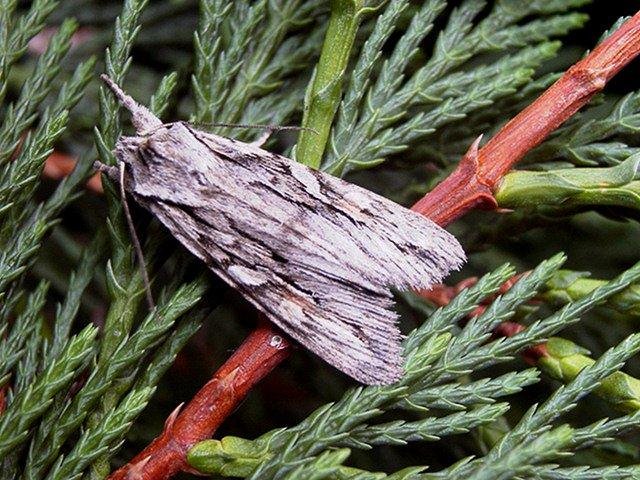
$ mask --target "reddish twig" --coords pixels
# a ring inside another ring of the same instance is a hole
[[[521,354],[524,360],[531,365],[536,365],[541,358],[549,356],[546,343],[543,343],[531,346],[522,351]],[[494,333],[494,337],[511,337],[523,331],[526,327],[516,322],[504,322],[495,328]]]
[[[430,290],[422,290],[415,292],[421,297],[433,303],[438,306],[443,306],[447,305],[463,290],[472,286],[478,281],[478,277],[471,277],[461,281],[454,286],[448,286],[440,284],[434,285]],[[486,309],[495,299],[498,295],[502,295],[508,291],[514,284],[524,276],[530,272],[523,272],[513,276],[501,285],[498,291],[493,295],[485,299],[471,312],[466,316],[469,318],[481,315]]]
[[[453,286],[448,286],[444,284],[437,284],[428,289],[419,290],[414,293],[438,306],[444,306],[450,303],[452,299],[458,295],[463,290],[472,286],[477,283],[479,277],[469,277],[459,282]]]
[[[446,306],[463,290],[477,283],[478,277],[470,277],[451,287],[443,285],[435,285],[432,289],[416,292],[422,297],[430,301],[439,306]],[[503,295],[508,291],[524,276],[528,275],[529,271],[514,275],[501,285],[497,293],[485,299],[465,317],[468,319],[481,315],[495,299],[499,295]],[[523,331],[526,327],[520,323],[509,321],[504,321],[493,330],[493,338],[502,337],[511,337]],[[539,359],[548,355],[546,344],[542,343],[524,349],[521,353],[522,358],[531,365],[535,365]]]
[[[481,173],[480,162],[480,152],[478,148],[481,138],[477,138],[463,157],[455,170],[431,191],[413,205],[412,210],[420,213],[431,219],[440,225],[447,225],[471,210],[478,208],[493,209],[498,207],[493,195],[493,190],[490,184],[486,182]]]
[[[7,402],[7,398],[6,398],[8,390],[8,385],[4,385],[3,387],[0,387],[0,416],[6,410]]]
[[[112,474],[109,479],[151,479],[155,480],[166,479],[180,471],[187,471],[186,453],[190,447],[198,441],[211,437],[222,422],[238,405],[254,385],[270,372],[289,354],[290,343],[266,322],[255,329],[235,352],[215,374],[213,378],[199,391],[185,408],[178,407],[167,420],[162,434],[158,437],[130,462]]]
[[[503,175],[531,149],[541,143],[544,138],[588,102],[593,95],[602,89],[608,80],[640,53],[640,11],[582,60],[570,68],[563,76],[533,103],[502,128],[500,132],[478,151],[479,140],[475,142],[453,173],[411,208],[444,226],[475,208],[496,208],[493,193]],[[129,463],[111,475],[110,479],[158,480],[168,478],[178,471],[187,469],[185,454],[191,445],[212,435],[216,429],[241,401],[253,385],[288,356],[291,348],[274,326],[266,325],[255,330],[233,355],[183,410],[170,416],[163,433]],[[278,348],[269,346],[275,336],[282,340]]]
[[[574,65],[557,81],[537,99],[509,122],[478,151],[478,140],[471,147],[454,172],[413,206],[413,210],[418,211],[442,225],[450,223],[472,209],[479,208],[493,208],[497,207],[493,194],[502,177],[530,150],[541,143],[547,136],[588,102],[617,73],[640,53],[640,12],[638,12],[583,59]]]
[[[58,32],[59,28],[57,27],[47,27],[41,31],[30,40],[27,47],[29,52],[38,56],[44,54],[53,36]],[[96,36],[94,29],[87,27],[80,27],[70,38],[71,49],[73,49],[88,42]]]

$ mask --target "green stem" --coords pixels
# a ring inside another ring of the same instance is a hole
[[[608,280],[588,278],[590,273],[568,270],[559,270],[553,276],[545,285],[546,290],[540,293],[539,297],[550,303],[557,305],[563,305],[569,303],[586,296],[599,287],[607,283]],[[606,304],[607,307],[626,317],[637,319],[640,315],[640,285],[632,285],[619,293],[609,298]]]
[[[187,455],[187,460],[190,467],[194,468],[201,474],[213,475],[225,477],[250,477],[259,465],[273,457],[274,453],[269,448],[269,442],[272,436],[279,431],[275,430],[255,440],[250,440],[233,436],[228,436],[218,440],[206,440],[198,443],[190,449]],[[378,473],[374,474],[359,469],[340,465],[337,470],[336,474],[325,477],[334,480],[356,477],[357,475],[370,474],[365,478],[382,478],[387,476]],[[344,448],[345,453],[348,454],[349,450]]]
[[[535,171],[513,171],[504,177],[495,193],[495,198],[500,208],[528,208],[551,207],[566,209],[574,209],[578,207],[609,206],[617,206],[640,210],[640,155],[633,155],[619,165],[607,168],[577,168],[561,169],[541,172]]]
[[[204,474],[217,475],[228,477],[248,477],[257,469],[259,465],[272,457],[274,453],[269,450],[269,435],[265,438],[251,440],[233,436],[224,437],[220,440],[205,440],[195,444],[187,453],[187,461],[189,465]]]
[[[329,135],[331,126],[341,98],[342,83],[359,23],[363,0],[332,0],[331,15],[320,58],[309,86],[305,100],[302,126],[306,129],[301,131],[295,153],[296,159],[300,162],[313,168],[319,168]]]
[[[568,385],[583,369],[595,364],[595,360],[588,356],[590,351],[571,341],[560,337],[551,337],[544,343],[544,353],[536,361],[536,366],[546,375]],[[607,402],[615,409],[627,413],[633,413],[640,410],[640,380],[621,371],[617,371],[606,377],[601,381],[599,386],[594,389],[593,393]],[[478,431],[482,449],[486,451],[495,446],[509,430],[509,426],[502,419],[481,427]]]
[[[566,383],[574,379],[581,370],[595,363],[593,359],[586,355],[590,352],[568,340],[556,337],[552,337],[546,343],[546,350],[548,355],[541,357],[536,364],[541,370],[550,376]],[[607,376],[594,391],[595,394],[611,404],[617,409],[629,413],[640,410],[640,380],[620,371]]]

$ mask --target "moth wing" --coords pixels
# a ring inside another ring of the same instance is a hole
[[[186,215],[182,207],[161,202],[141,201],[163,223],[182,244],[203,261],[224,280],[239,290],[248,300],[286,333],[329,363],[364,384],[389,384],[402,377],[401,336],[396,323],[396,314],[390,310],[393,302],[390,293],[384,289],[368,290],[353,283],[346,283],[329,275],[316,275],[313,270],[302,266],[291,268],[280,268],[269,263],[280,262],[266,247],[264,252],[247,255],[245,249],[238,247],[231,249],[218,241],[225,233],[234,236],[233,232],[221,232],[222,228],[212,235],[211,225],[198,216]],[[256,244],[244,245],[249,249],[265,248]]]
[[[328,362],[363,383],[386,384],[398,379],[402,373],[401,344],[389,287],[426,287],[441,280],[449,271],[462,263],[465,255],[455,238],[429,220],[371,192],[251,145],[197,131],[187,126],[179,126],[159,136],[147,138],[139,153],[150,163],[160,156],[168,157],[144,175],[134,176],[134,196],[168,227],[176,238],[225,280],[243,293],[260,311],[295,339]]]
[[[225,172],[217,172],[241,179],[243,195],[256,194],[254,199],[259,205],[259,213],[264,215],[267,204],[270,211],[281,204],[283,206],[272,213],[280,222],[289,223],[289,231],[297,233],[303,241],[317,240],[316,248],[326,260],[335,255],[339,255],[339,265],[348,267],[342,274],[347,275],[349,270],[357,273],[350,279],[380,286],[406,288],[425,288],[442,280],[451,270],[459,268],[465,260],[464,251],[455,237],[425,217],[373,192],[323,172],[312,169],[290,159],[261,149],[256,146],[196,130],[190,129],[191,133],[216,156],[230,160],[224,163]],[[220,182],[221,178],[211,171],[212,182]]]

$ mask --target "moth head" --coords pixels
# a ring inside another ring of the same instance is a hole
[[[131,114],[132,118],[132,122],[137,132],[141,132],[161,126],[162,122],[152,112],[142,105],[138,104],[132,97],[128,95],[109,77],[103,74],[101,78],[106,85],[118,100],[120,104],[126,108]]]
[[[142,170],[149,168],[141,157],[141,147],[147,139],[143,137],[122,137],[117,141],[114,154],[119,164],[124,164],[125,168],[125,175],[128,181],[135,185],[136,182],[136,177],[141,177],[144,173]]]
[[[141,137],[122,137],[116,142],[115,154],[117,159],[127,164],[131,164],[132,157],[136,156],[141,144],[145,139]]]
[[[159,174],[170,176],[174,173],[180,175],[173,170],[179,170],[182,166],[173,160],[177,153],[170,133],[174,125],[168,124],[156,128],[151,132],[130,136],[123,136],[117,141],[114,154],[118,162],[125,165],[125,174],[135,188],[135,185],[145,189],[145,185],[150,187],[154,177]]]
[[[118,141],[114,152],[119,161],[134,167],[138,164],[148,167],[162,163],[163,159],[157,152],[167,150],[167,143],[171,144],[171,135],[170,130],[181,127],[180,122],[174,122],[172,123],[162,124],[148,131],[140,132],[135,136],[123,136]]]
[[[157,155],[153,155],[153,149],[149,148],[151,140],[151,136],[133,136],[129,137],[121,137],[116,144],[114,153],[118,161],[123,163],[128,166],[128,170],[133,171],[150,168],[158,164],[160,160]]]

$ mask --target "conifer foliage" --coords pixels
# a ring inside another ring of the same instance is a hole
[[[133,211],[157,307],[150,312],[144,302],[145,290],[116,185],[104,178],[100,188],[91,168],[95,159],[114,165],[113,147],[130,124],[97,76],[105,72],[166,121],[182,119],[244,141],[254,140],[261,132],[207,124],[302,125],[301,131],[271,136],[267,148],[376,191],[409,206],[450,176],[478,135],[490,138],[591,49],[635,21],[629,44],[640,53],[640,20],[631,4],[605,5],[621,18],[587,44],[582,35],[590,12],[602,11],[603,0],[257,0],[253,1],[189,0],[98,2],[90,0],[0,0],[0,480],[168,478],[176,472],[256,479],[374,480],[497,479],[568,480],[640,478],[640,388],[639,371],[640,257],[637,246],[640,199],[640,93],[638,84],[623,78],[616,90],[607,88],[527,154],[492,190],[493,211],[469,214],[450,226],[470,256],[466,268],[429,292],[397,292],[404,339],[405,375],[396,385],[359,387],[305,352],[283,353],[260,373],[252,373],[251,340],[237,352],[240,369],[231,372],[254,383],[271,370],[238,411],[212,422],[216,409],[195,415],[177,408],[205,384],[216,387],[202,405],[225,405],[230,413],[245,396],[218,368],[254,326],[254,311],[176,243],[146,212]]]

